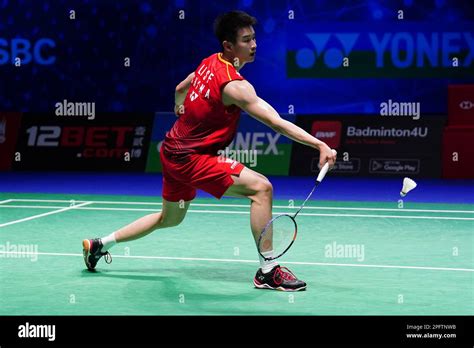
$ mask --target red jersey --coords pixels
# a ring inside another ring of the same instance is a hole
[[[178,155],[197,153],[202,154],[217,154],[217,151],[226,147],[232,142],[237,130],[241,109],[235,105],[225,106],[222,101],[222,90],[227,83],[234,80],[244,80],[232,64],[223,59],[221,53],[216,53],[203,60],[197,68],[184,102],[184,112],[177,120],[170,131],[166,135],[162,146],[165,151]]]

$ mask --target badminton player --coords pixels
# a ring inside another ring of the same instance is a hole
[[[236,133],[241,110],[292,140],[319,150],[319,165],[329,162],[330,167],[334,166],[335,156],[327,145],[292,123],[282,119],[272,106],[257,96],[253,86],[240,74],[241,68],[255,60],[257,46],[254,28],[257,19],[241,11],[232,11],[219,16],[214,23],[214,29],[222,50],[204,59],[196,69],[175,88],[175,112],[178,118],[171,130],[167,133],[160,151],[163,173],[163,208],[161,212],[147,215],[103,238],[87,239],[83,241],[84,260],[89,270],[94,270],[99,259],[104,256],[107,263],[111,261],[109,250],[114,244],[126,242],[141,238],[158,229],[176,226],[182,222],[198,188],[219,199],[224,196],[249,198],[250,202],[250,218],[251,228],[255,242],[272,216],[272,185],[266,177],[231,159],[224,160],[216,153],[231,143]],[[260,266],[254,279],[254,287],[287,291],[305,290],[306,284],[285,267],[281,267],[275,260],[267,261],[260,256]],[[263,255],[267,257],[273,255],[270,249]]]

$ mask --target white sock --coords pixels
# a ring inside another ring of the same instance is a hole
[[[111,233],[111,234],[105,237],[101,238],[103,245],[102,251],[105,252],[109,250],[110,248],[116,244],[115,233]]]
[[[268,261],[266,260],[259,254],[260,265],[263,273],[265,274],[270,272],[274,267],[278,265],[278,263],[274,260],[270,260]],[[261,252],[263,256],[268,257],[272,257],[273,255],[273,250],[265,252]]]

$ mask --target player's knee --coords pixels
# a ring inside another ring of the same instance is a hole
[[[175,220],[174,219],[175,226],[179,225],[184,220],[185,216],[185,214],[177,216]]]
[[[266,199],[264,200],[272,199],[273,191],[273,187],[271,183],[268,179],[264,178],[261,179],[260,178],[256,184],[256,189],[257,193],[256,196],[260,199]]]
[[[273,187],[271,183],[267,178],[260,180],[259,187],[259,191],[264,193],[267,194],[272,194],[273,192]]]
[[[181,215],[173,216],[166,214],[164,214],[160,216],[157,227],[163,228],[166,227],[173,227],[179,225],[184,219],[185,215]]]

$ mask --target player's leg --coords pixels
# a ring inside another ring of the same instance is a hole
[[[250,199],[251,203],[251,227],[255,242],[258,243],[260,234],[272,216],[273,187],[269,180],[264,176],[246,167],[241,171],[239,176],[233,175],[231,176],[234,182],[234,184],[228,188],[224,195],[235,197],[246,197]],[[286,291],[293,291],[304,290],[306,287],[306,283],[300,280],[290,271],[285,267],[280,267],[275,260],[267,261],[259,255],[260,263],[261,267],[258,271],[254,279],[254,284],[257,288],[276,289]],[[261,253],[267,257],[272,256],[272,249]]]
[[[106,261],[111,258],[108,250],[117,243],[130,241],[144,237],[157,229],[176,226],[181,223],[185,216],[191,201],[193,200],[196,194],[196,190],[192,187],[186,184],[185,178],[180,180],[176,178],[182,171],[180,166],[184,163],[176,163],[169,161],[160,151],[160,156],[163,167],[163,204],[162,211],[147,215],[137,220],[102,238],[90,239],[83,240],[83,246],[84,260],[89,270],[93,270],[99,259],[104,255]]]
[[[182,173],[187,173],[186,184],[193,188],[204,190],[219,199],[223,196],[240,197],[250,198],[251,203],[251,228],[255,241],[258,241],[261,232],[272,216],[272,210],[273,188],[269,180],[264,176],[233,160],[210,155],[192,155],[189,161],[189,165]],[[268,288],[288,291],[303,290],[307,285],[298,279],[284,267],[280,267],[274,260],[269,261],[260,257],[261,266],[254,280],[254,284],[260,288]],[[262,254],[266,257],[272,256],[272,249]]]
[[[163,208],[161,212],[151,214],[144,216],[112,233],[102,238],[90,239],[83,240],[83,250],[85,263],[89,270],[93,270],[101,257],[108,254],[108,250],[117,243],[130,241],[141,238],[158,229],[176,226],[182,222],[185,216],[191,201],[183,201],[173,202],[163,199]]]
[[[269,180],[264,176],[246,167],[242,164],[233,160],[210,155],[193,155],[190,159],[190,167],[184,169],[183,172],[187,173],[186,182],[190,187],[200,189],[211,194],[219,200],[222,196],[241,197],[249,198],[251,201],[251,227],[255,241],[258,241],[259,236],[266,223],[271,219],[272,213],[272,202],[273,188]]]
[[[117,243],[135,240],[141,238],[158,229],[177,226],[183,221],[191,201],[170,202],[163,199],[163,208],[161,212],[150,214],[138,219],[130,224],[121,228],[113,233],[115,240]]]
[[[256,243],[257,243],[261,232],[264,228],[267,222],[272,218],[272,213],[273,187],[269,180],[263,175],[245,167],[242,171],[239,176],[232,175],[232,177],[234,184],[228,188],[224,195],[234,197],[245,197],[250,199],[251,203],[251,214],[250,218],[252,234]]]

